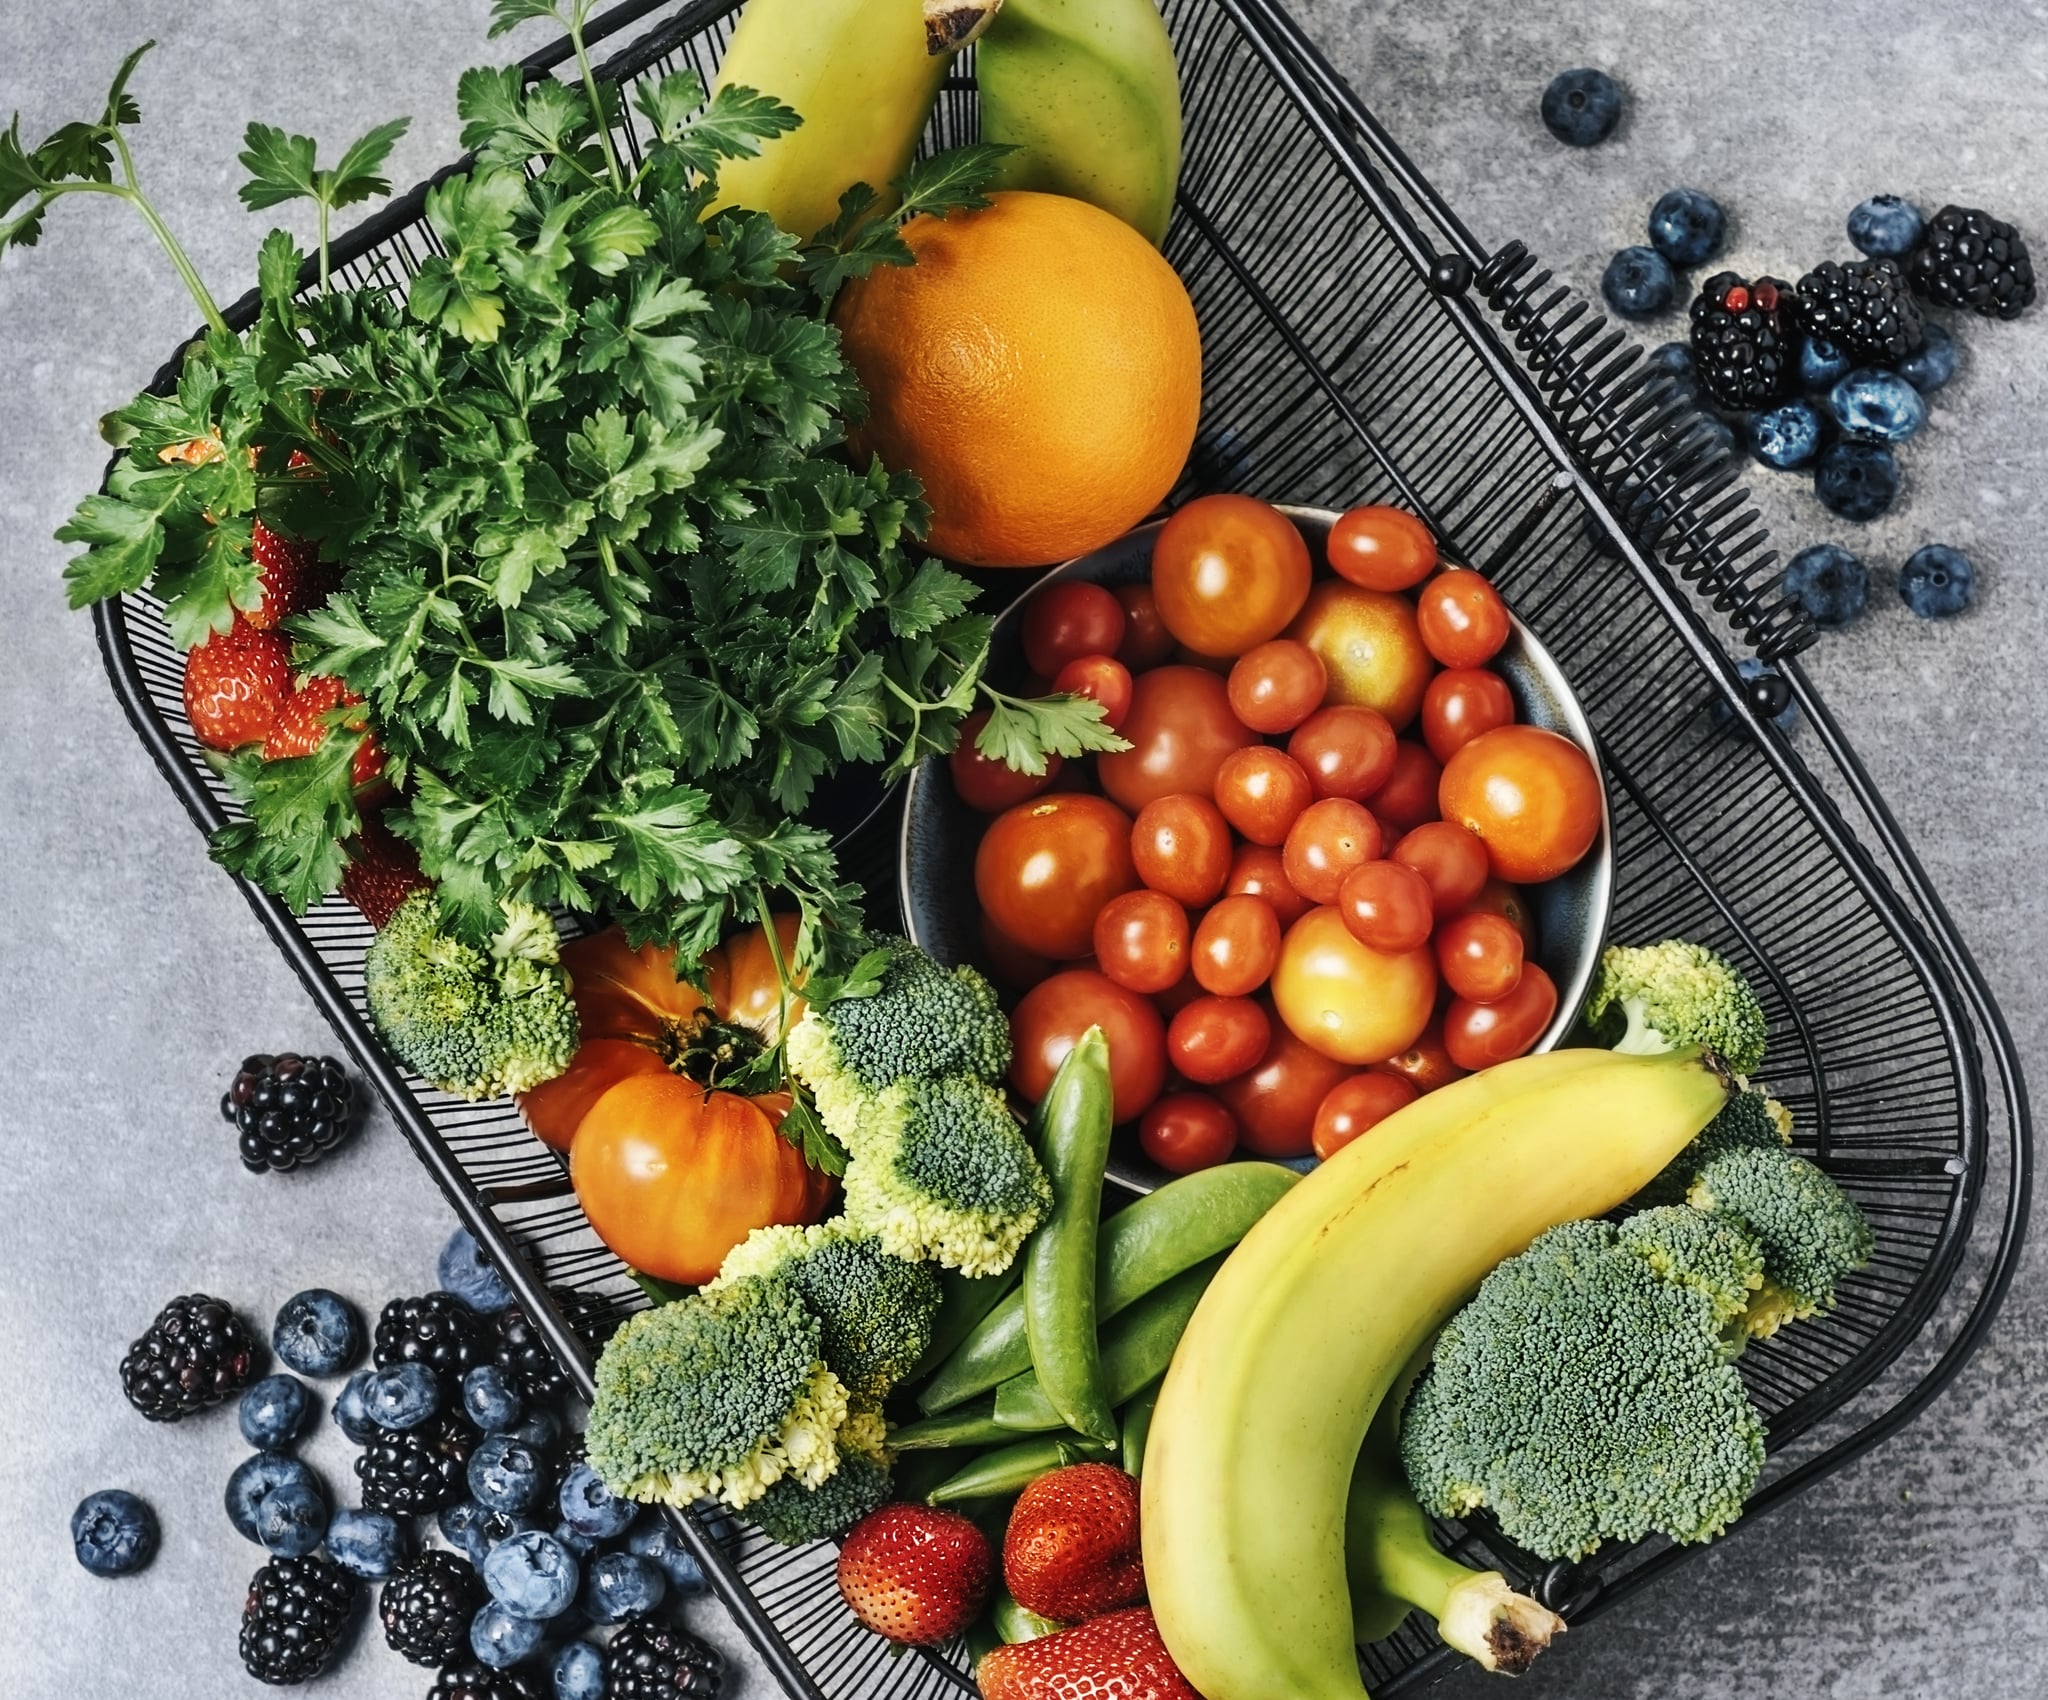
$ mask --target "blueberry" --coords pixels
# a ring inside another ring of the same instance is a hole
[[[597,1550],[599,1544],[596,1538],[578,1531],[565,1521],[558,1521],[552,1530],[553,1536],[580,1560],[588,1560]]]
[[[280,1450],[302,1433],[314,1407],[311,1392],[304,1383],[289,1375],[273,1374],[254,1383],[243,1393],[238,1408],[238,1421],[243,1438],[260,1450]]]
[[[450,1237],[439,1254],[437,1272],[440,1288],[453,1294],[481,1314],[492,1314],[508,1308],[514,1301],[514,1295],[502,1276],[483,1254],[475,1238],[466,1228],[458,1227]]]
[[[602,1553],[588,1567],[583,1597],[584,1608],[593,1622],[614,1623],[627,1617],[654,1610],[666,1592],[666,1574],[652,1560],[629,1552],[613,1552]]]
[[[135,1573],[148,1565],[159,1547],[160,1529],[151,1506],[127,1490],[111,1489],[95,1492],[80,1501],[72,1515],[70,1526],[75,1555],[81,1566],[97,1576],[114,1577]]]
[[[480,1609],[472,1620],[469,1639],[472,1652],[482,1663],[495,1669],[508,1669],[533,1656],[547,1632],[545,1621],[517,1616],[498,1601],[492,1601]]]
[[[466,1471],[471,1496],[490,1511],[525,1512],[537,1505],[548,1487],[548,1473],[542,1457],[530,1444],[510,1434],[489,1434],[472,1452]]]
[[[1928,406],[1918,390],[1903,378],[1891,372],[1867,368],[1853,371],[1833,387],[1828,396],[1829,412],[1846,435],[1895,444],[1913,437],[1925,423]]]
[[[539,1522],[529,1515],[491,1510],[466,1497],[443,1507],[437,1514],[437,1526],[450,1545],[465,1555],[479,1570],[490,1550],[512,1535],[540,1528]]]
[[[263,1497],[257,1509],[256,1530],[259,1541],[268,1550],[279,1557],[300,1558],[312,1552],[324,1539],[331,1511],[325,1494],[310,1477],[281,1484]]]
[[[491,1550],[480,1570],[490,1595],[514,1615],[536,1621],[560,1616],[576,1598],[581,1573],[576,1558],[550,1534],[532,1529],[509,1537]]]
[[[1819,453],[1827,430],[1819,409],[1808,399],[1795,398],[1751,415],[1748,425],[1749,448],[1759,462],[1782,471],[1808,466]]]
[[[359,1445],[366,1445],[377,1439],[384,1431],[370,1414],[366,1401],[366,1388],[376,1372],[365,1370],[350,1376],[335,1399],[331,1411],[332,1420],[349,1440]]]
[[[556,1654],[551,1669],[554,1700],[603,1700],[606,1690],[606,1668],[603,1653],[590,1642],[578,1640],[565,1644]]]
[[[519,1421],[523,1408],[522,1401],[501,1368],[493,1364],[484,1364],[468,1370],[463,1382],[462,1401],[465,1412],[476,1426],[487,1433],[509,1430]]]
[[[1626,319],[1645,319],[1668,309],[1675,298],[1676,283],[1669,263],[1652,248],[1638,245],[1621,249],[1611,258],[1600,281],[1603,298],[1615,313]]]
[[[656,1564],[666,1576],[670,1589],[681,1596],[702,1593],[708,1585],[699,1563],[665,1515],[656,1511],[632,1529],[627,1540],[627,1550]]]
[[[1844,519],[1868,522],[1887,511],[1898,494],[1900,479],[1896,459],[1890,448],[1880,443],[1847,440],[1828,447],[1818,458],[1815,468],[1815,492],[1822,505]]]
[[[362,1349],[364,1333],[361,1317],[348,1302],[330,1290],[315,1288],[296,1293],[278,1310],[271,1342],[279,1359],[304,1376],[325,1377],[341,1373]]]
[[[1958,363],[1959,349],[1950,333],[1940,325],[1930,320],[1924,323],[1922,347],[1898,362],[1895,371],[1924,395],[1944,387],[1954,375]]]
[[[327,1527],[326,1542],[329,1557],[343,1569],[365,1580],[387,1579],[404,1562],[406,1547],[405,1528],[395,1516],[381,1512],[347,1508],[335,1511]]]
[[[1592,68],[1575,68],[1558,74],[1547,86],[1539,103],[1542,120],[1553,136],[1570,147],[1591,147],[1605,140],[1614,130],[1622,109],[1622,90],[1608,74]]]
[[[1819,544],[1795,554],[1784,574],[1784,590],[1800,603],[1818,627],[1837,630],[1854,622],[1866,609],[1868,593],[1868,571],[1861,559],[1835,544]]]
[[[1802,387],[1810,391],[1824,391],[1830,389],[1851,370],[1851,360],[1826,339],[1809,337],[1802,343],[1799,361],[1799,374]]]
[[[1886,194],[1869,197],[1852,209],[1847,220],[1847,233],[1853,245],[1867,256],[1903,258],[1920,242],[1924,223],[1922,215],[1912,203],[1899,196]]]
[[[441,1404],[441,1386],[433,1368],[420,1362],[403,1362],[371,1375],[363,1388],[363,1403],[371,1419],[384,1430],[400,1431],[416,1427],[436,1414]]]
[[[580,1534],[596,1540],[608,1540],[623,1534],[632,1523],[639,1509],[635,1503],[613,1495],[590,1464],[578,1462],[564,1477],[557,1496],[560,1512],[566,1524]]]
[[[1697,366],[1690,346],[1686,342],[1670,341],[1660,345],[1645,356],[1644,368],[1668,377],[1688,380],[1697,383]]]
[[[542,1452],[552,1449],[561,1438],[561,1423],[555,1413],[543,1407],[537,1407],[529,1411],[505,1432]]]
[[[1909,609],[1923,620],[1944,620],[1966,612],[1973,599],[1976,569],[1967,555],[1946,545],[1929,544],[1914,552],[1899,571],[1898,591]]]
[[[1695,455],[1703,449],[1711,454],[1731,456],[1737,451],[1738,441],[1735,429],[1722,419],[1703,413],[1688,423],[1682,434],[1690,436]]]
[[[239,1465],[229,1478],[224,1497],[226,1511],[231,1524],[243,1538],[261,1544],[258,1529],[259,1509],[268,1495],[285,1485],[299,1483],[317,1487],[317,1480],[308,1466],[295,1458],[277,1452],[258,1452]]]
[[[1654,204],[1648,220],[1648,233],[1652,247],[1674,266],[1689,267],[1704,264],[1720,249],[1725,231],[1725,216],[1718,202],[1697,189],[1679,188],[1668,191]]]

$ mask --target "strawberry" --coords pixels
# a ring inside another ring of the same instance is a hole
[[[1054,1470],[1031,1483],[1015,1502],[1003,1544],[1003,1570],[1009,1592],[1025,1608],[1058,1621],[1075,1623],[1143,1599],[1145,1583],[1140,1544],[1139,1487],[1134,1477],[1108,1463],[1079,1463]]]
[[[264,739],[262,753],[267,761],[309,755],[321,747],[330,729],[322,718],[338,706],[361,703],[361,697],[347,690],[340,679],[331,676],[309,676],[283,706],[272,729]],[[363,739],[353,764],[352,777],[358,788],[372,783],[382,775],[383,756],[373,733]]]
[[[836,1566],[839,1589],[855,1616],[870,1629],[898,1644],[935,1645],[963,1633],[979,1614],[987,1594],[995,1561],[990,1542],[977,1526],[957,1512],[922,1505],[894,1504],[882,1507],[857,1523],[844,1540]]]
[[[984,1700],[1201,1700],[1174,1663],[1160,1636],[1149,1607],[1140,1606],[1114,1612],[1042,1638],[994,1648],[983,1657],[974,1672]]]
[[[305,612],[323,603],[333,588],[331,577],[319,558],[317,546],[276,533],[259,518],[252,520],[251,555],[259,569],[263,605],[245,616],[257,628],[273,628],[289,616]]]
[[[293,689],[289,647],[280,633],[256,629],[238,614],[228,633],[216,633],[187,653],[183,683],[183,700],[189,722],[203,746],[227,751],[269,737]]]
[[[406,897],[433,884],[420,871],[416,853],[410,844],[396,836],[387,825],[382,811],[365,811],[359,836],[345,846],[349,861],[341,876],[340,893],[380,932]]]

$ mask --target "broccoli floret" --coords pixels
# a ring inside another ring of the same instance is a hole
[[[1746,1327],[1751,1338],[1767,1338],[1787,1321],[1804,1319],[1833,1306],[1838,1282],[1871,1259],[1874,1235],[1861,1211],[1832,1178],[1808,1160],[1774,1145],[1726,1150],[1701,1166],[1687,1199],[1693,1207],[1740,1223],[1760,1244],[1763,1262],[1763,1285],[1747,1309]]]
[[[1636,1203],[1647,1206],[1680,1203],[1686,1198],[1702,1166],[1726,1150],[1759,1148],[1781,1149],[1789,1143],[1793,1121],[1786,1107],[1760,1090],[1736,1092],[1701,1133],[1637,1197]]]
[[[436,894],[424,890],[406,899],[371,945],[365,960],[365,997],[377,1031],[400,1061],[444,1092],[471,1099],[523,1092],[566,1070],[579,1043],[579,1023],[552,920],[530,904],[506,903],[504,927],[483,951],[444,932]]]
[[[1510,1539],[1545,1559],[1585,1556],[1607,1540],[1635,1540],[1658,1530],[1683,1543],[1710,1539],[1739,1516],[1763,1463],[1763,1424],[1726,1352],[1718,1299],[1733,1264],[1720,1246],[1682,1282],[1660,1276],[1656,1264],[1683,1260],[1695,1240],[1664,1225],[1639,1231],[1631,1245],[1610,1223],[1581,1221],[1554,1230],[1496,1268],[1444,1330],[1404,1415],[1401,1456],[1420,1503],[1435,1515],[1454,1518],[1488,1506]]]
[[[709,1496],[743,1509],[783,1478],[815,1488],[841,1467],[839,1436],[849,1416],[848,1394],[821,1358],[821,1324],[785,1279],[748,1277],[632,1317],[612,1338],[600,1357],[586,1439],[588,1461],[614,1494],[684,1507]]]
[[[746,1277],[779,1275],[789,1280],[821,1324],[823,1360],[855,1399],[878,1399],[911,1372],[928,1348],[942,1288],[935,1268],[888,1254],[878,1239],[850,1232],[841,1219],[807,1227],[777,1226],[757,1229],[728,1254],[709,1291]]]
[[[997,1274],[1008,1267],[1021,1244],[1052,1207],[1051,1187],[998,1089],[968,1074],[931,1079],[906,1078],[880,1095],[861,1118],[844,1181],[845,1219],[853,1231],[878,1237],[885,1250],[900,1258],[936,1261],[969,1275]]]
[[[894,1488],[889,1470],[867,1458],[849,1455],[843,1459],[838,1470],[816,1489],[806,1489],[788,1477],[774,1484],[746,1510],[748,1518],[770,1539],[789,1547],[841,1533],[889,1500]]]
[[[1619,1245],[1643,1259],[1660,1279],[1698,1291],[1713,1308],[1717,1325],[1727,1333],[1729,1353],[1732,1357],[1746,1336],[1746,1330],[1731,1330],[1729,1325],[1746,1316],[1764,1282],[1764,1255],[1755,1238],[1742,1226],[1725,1218],[1675,1204],[1641,1211],[1619,1225]]]
[[[1619,1051],[1649,1055],[1697,1044],[1713,1049],[1739,1074],[1751,1073],[1763,1060],[1767,1036],[1764,1012],[1752,988],[1732,964],[1711,949],[1678,939],[1641,947],[1611,947],[1605,951],[1586,1010],[1587,1023],[1599,1041]]]
[[[857,1135],[857,1119],[873,1098],[899,1080],[967,1073],[993,1082],[1007,1071],[1012,1056],[1008,1023],[991,985],[969,965],[948,969],[906,939],[886,936],[877,943],[882,959],[879,990],[811,1006],[790,1037],[787,1054],[792,1073],[810,1089],[826,1127],[849,1146]]]

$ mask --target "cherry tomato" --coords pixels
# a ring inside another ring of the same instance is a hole
[[[1281,926],[1273,906],[1262,897],[1247,894],[1223,897],[1202,916],[1195,929],[1191,949],[1191,967],[1194,978],[1207,991],[1222,997],[1243,997],[1264,984],[1273,974],[1281,946]]]
[[[1048,756],[1044,775],[1031,776],[980,754],[975,741],[989,717],[988,711],[978,711],[961,722],[959,741],[948,757],[948,766],[957,795],[969,808],[985,813],[998,814],[1047,790],[1059,773],[1064,760],[1056,755]]]
[[[1267,1049],[1255,1067],[1216,1088],[1216,1095],[1238,1120],[1240,1139],[1248,1150],[1268,1158],[1300,1157],[1310,1152],[1313,1117],[1321,1100],[1333,1086],[1351,1072],[1348,1067],[1305,1044],[1275,1018]]]
[[[1195,978],[1188,973],[1173,985],[1151,996],[1152,1000],[1163,1020],[1168,1021],[1189,1003],[1208,995]]]
[[[1352,705],[1336,705],[1317,710],[1294,731],[1286,748],[1307,774],[1317,797],[1342,797],[1359,802],[1385,786],[1394,770],[1399,747],[1389,720],[1375,710]]]
[[[975,887],[981,907],[1000,930],[1024,949],[1055,959],[1077,958],[1091,951],[1094,916],[1108,900],[1138,884],[1130,850],[1130,818],[1110,802],[1084,794],[1057,793],[1014,807],[992,822],[980,843],[975,862]]]
[[[1272,983],[1274,1002],[1281,1017],[1298,1038],[1342,1062],[1357,1066],[1384,1060],[1408,1048],[1421,1033],[1433,1010],[1437,978],[1433,957],[1425,947],[1398,953],[1380,952],[1356,940],[1335,908],[1324,906],[1310,911],[1288,931]]]
[[[1023,1098],[1034,1104],[1043,1098],[1062,1060],[1091,1026],[1101,1026],[1108,1042],[1114,1119],[1120,1123],[1136,1118],[1161,1093],[1166,1077],[1165,1027],[1157,1011],[1146,998],[1119,985],[1094,969],[1070,969],[1051,976],[1026,994],[1011,1016],[1013,1054],[1009,1082]]]
[[[1386,592],[1404,591],[1421,582],[1437,566],[1438,554],[1434,535],[1419,518],[1403,510],[1377,505],[1359,507],[1341,515],[1332,527],[1325,553],[1331,567],[1343,578],[1363,588]]]
[[[1287,639],[1277,639],[1252,647],[1236,660],[1228,677],[1228,698],[1234,713],[1243,724],[1264,735],[1288,732],[1299,726],[1322,704],[1328,677],[1321,659],[1304,645]]]
[[[1399,835],[1419,825],[1439,818],[1439,786],[1443,768],[1424,746],[1404,740],[1397,745],[1389,777],[1365,799],[1386,828]]]
[[[1236,1118],[1214,1097],[1204,1092],[1175,1092],[1157,1100],[1142,1116],[1139,1132],[1140,1146],[1154,1163],[1174,1174],[1187,1174],[1217,1165],[1230,1158],[1238,1139]]]
[[[1118,585],[1114,593],[1124,612],[1126,621],[1124,638],[1114,655],[1134,674],[1161,665],[1171,654],[1175,643],[1159,614],[1155,596],[1149,581]]]
[[[1396,1075],[1411,1082],[1421,1094],[1433,1091],[1464,1076],[1468,1071],[1453,1062],[1444,1044],[1442,1015],[1434,1015],[1415,1044],[1403,1052],[1372,1068],[1372,1072]]]
[[[1502,676],[1486,668],[1450,668],[1436,675],[1426,688],[1422,711],[1422,730],[1425,743],[1439,762],[1446,762],[1472,738],[1514,720],[1514,702],[1509,688]]]
[[[1431,890],[1422,875],[1403,863],[1387,860],[1365,862],[1343,877],[1336,905],[1346,927],[1363,944],[1382,952],[1397,953],[1417,949],[1427,943],[1434,924],[1435,909]]]
[[[1205,795],[1176,794],[1154,800],[1140,809],[1132,830],[1131,845],[1135,867],[1143,883],[1188,907],[1203,907],[1220,895],[1230,868],[1233,841],[1228,825],[1212,800]]]
[[[1317,1110],[1312,1129],[1312,1148],[1318,1157],[1327,1161],[1346,1145],[1421,1095],[1414,1085],[1397,1075],[1367,1072],[1350,1077],[1334,1086]]]
[[[1523,943],[1525,956],[1534,952],[1538,941],[1536,917],[1525,893],[1519,888],[1495,878],[1490,878],[1479,896],[1467,909],[1467,913],[1482,912],[1502,916],[1514,926]]]
[[[1219,768],[1214,787],[1214,800],[1226,819],[1247,841],[1267,847],[1282,844],[1295,820],[1311,802],[1310,780],[1299,764],[1286,753],[1261,743],[1231,752]]]
[[[1419,712],[1427,682],[1435,667],[1419,636],[1414,605],[1404,596],[1369,590],[1339,581],[1317,583],[1286,635],[1315,651],[1327,669],[1326,702],[1369,707],[1383,714],[1398,732]]]
[[[1035,673],[1051,679],[1071,659],[1092,654],[1114,655],[1125,637],[1125,611],[1116,596],[1103,586],[1071,579],[1056,579],[1042,585],[1025,605],[1019,636],[1026,662]]]
[[[1290,885],[1311,903],[1335,903],[1346,875],[1353,869],[1380,856],[1381,836],[1378,822],[1360,803],[1334,797],[1317,801],[1301,813],[1287,835],[1283,852],[1283,867]]]
[[[1235,848],[1224,888],[1226,896],[1258,896],[1272,907],[1283,931],[1311,906],[1288,882],[1285,875],[1283,854],[1279,849],[1242,843]]]
[[[1268,504],[1240,495],[1211,495],[1190,502],[1171,517],[1155,539],[1152,561],[1152,584],[1159,612],[1168,630],[1185,646],[1207,656],[1230,657],[1278,635],[1294,618],[1308,595],[1312,570],[1307,545],[1290,520]]]
[[[1525,962],[1518,985],[1505,998],[1485,1004],[1457,997],[1446,1009],[1443,1020],[1443,1042],[1450,1059],[1461,1068],[1473,1072],[1527,1054],[1548,1026],[1557,1009],[1556,987],[1540,966]]]
[[[1435,914],[1439,918],[1456,913],[1478,899],[1491,872],[1486,847],[1469,830],[1446,821],[1433,821],[1414,827],[1391,848],[1388,859],[1415,869],[1430,886]]]
[[[1119,730],[1130,708],[1134,687],[1132,674],[1122,663],[1104,653],[1073,658],[1063,665],[1052,681],[1052,691],[1091,698],[1102,706],[1104,720],[1112,730]]]
[[[1169,1063],[1186,1079],[1204,1085],[1220,1084],[1250,1070],[1265,1053],[1271,1034],[1270,1018],[1259,1002],[1242,996],[1206,996],[1190,1002],[1175,1014],[1167,1031],[1166,1046]]]
[[[1113,897],[1096,916],[1093,929],[1094,954],[1100,971],[1125,988],[1148,995],[1166,990],[1185,975],[1189,959],[1189,924],[1185,909],[1172,898],[1160,892],[1141,889]]]
[[[1431,656],[1448,668],[1479,668],[1502,648],[1510,633],[1510,619],[1504,603],[1488,579],[1471,569],[1453,568],[1437,575],[1422,587],[1417,599],[1416,620],[1421,639]]]
[[[1468,910],[1445,921],[1437,932],[1434,943],[1440,972],[1456,997],[1479,1002],[1497,1001],[1511,993],[1519,982],[1525,964],[1522,938],[1511,922],[1499,915]]]
[[[1057,966],[1051,959],[1027,950],[997,928],[985,913],[979,917],[978,928],[983,960],[991,976],[998,984],[1020,990],[1028,989],[1054,972]]]
[[[1486,732],[1463,747],[1447,765],[1438,787],[1443,816],[1468,828],[1484,841],[1496,876],[1527,885],[1555,877],[1576,864],[1591,847],[1600,829],[1602,802],[1601,782],[1588,757],[1570,740],[1545,729],[1514,724]]]
[[[1096,766],[1103,788],[1112,799],[1134,812],[1157,798],[1180,793],[1212,794],[1218,769],[1228,754],[1257,740],[1230,710],[1226,682],[1214,673],[1191,666],[1163,666],[1135,677],[1132,702],[1120,731],[1133,747],[1126,751],[1103,753]]]

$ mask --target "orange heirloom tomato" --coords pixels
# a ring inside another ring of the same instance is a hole
[[[1484,841],[1495,877],[1514,884],[1530,884],[1553,878],[1575,865],[1593,845],[1601,820],[1601,784],[1592,764],[1575,743],[1553,732],[1528,725],[1506,725],[1484,733],[1459,749],[1444,769],[1438,786],[1442,818],[1468,828]]]
[[[1304,1043],[1352,1067],[1386,1061],[1411,1047],[1425,1029],[1433,1010],[1438,978],[1434,958],[1427,946],[1404,952],[1380,952],[1356,940],[1335,908],[1318,907],[1301,918],[1287,934],[1272,982],[1272,998],[1287,1027]]]

